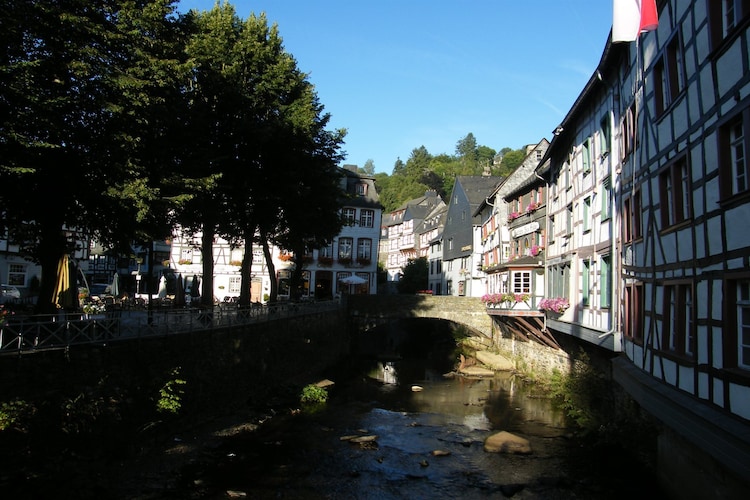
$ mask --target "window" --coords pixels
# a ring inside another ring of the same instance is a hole
[[[319,257],[330,258],[334,257],[333,256],[333,245],[332,243],[319,249]]]
[[[661,115],[676,100],[678,96],[685,88],[685,81],[683,57],[679,36],[675,36],[669,43],[665,49],[664,53],[654,66],[655,100],[657,115]]]
[[[599,141],[599,146],[600,154],[603,158],[607,156],[610,150],[611,135],[610,116],[608,112],[601,118],[600,122]]]
[[[353,239],[347,237],[345,238],[339,238],[339,247],[338,258],[339,260],[346,259],[352,259],[352,253]]]
[[[180,251],[180,258],[179,263],[182,264],[189,264],[193,262],[193,249],[191,248],[186,248],[182,247]]]
[[[573,232],[573,205],[571,204],[567,206],[566,217],[566,235],[571,236]]]
[[[357,245],[357,258],[360,262],[364,260],[369,261],[371,258],[372,239],[359,238]]]
[[[9,264],[8,269],[8,280],[6,284],[15,286],[19,286],[23,287],[26,286],[26,272],[27,266],[23,264]]]
[[[366,209],[362,209],[360,212],[360,227],[372,228],[374,224],[374,210]]]
[[[643,330],[644,323],[643,320],[643,296],[642,285],[636,283],[626,285],[624,291],[624,304],[623,333],[628,337],[638,342],[642,342],[644,337]]]
[[[591,197],[586,197],[583,201],[583,221],[582,219],[583,227],[583,231],[587,233],[590,229],[591,205]]]
[[[238,294],[240,293],[241,281],[242,278],[239,276],[230,276],[229,279],[229,283],[228,292],[230,293],[234,293]]]
[[[549,218],[549,228],[548,232],[549,236],[549,243],[553,243],[555,238],[555,216],[553,213]]]
[[[590,291],[590,259],[582,259],[581,278],[581,301],[583,306],[585,307],[589,305]]]
[[[738,25],[740,25],[744,17],[750,14],[750,2],[747,0],[713,0],[707,1],[710,27],[710,37],[713,50],[718,48],[724,39],[734,34]]]
[[[737,301],[736,299],[737,316],[738,348],[737,365],[742,368],[746,369],[750,369],[750,281],[744,280],[737,282],[736,289]]]
[[[354,225],[354,223],[356,219],[356,209],[347,207],[343,209],[343,217],[345,225]]]
[[[592,164],[592,155],[591,140],[590,138],[583,142],[582,147],[582,169],[585,176],[591,172]]]
[[[621,143],[621,160],[625,159],[635,151],[637,144],[635,104],[632,104],[625,112],[622,119]]]
[[[512,274],[512,293],[525,294],[531,293],[531,271],[514,271]]]
[[[367,193],[367,184],[363,183],[361,183],[356,185],[356,191],[357,195],[361,196],[365,196]]]
[[[548,283],[548,296],[553,297],[562,297],[569,298],[570,266],[570,262],[550,267]]]
[[[661,218],[662,230],[690,219],[690,182],[688,169],[686,159],[682,158],[667,168],[659,175]],[[638,213],[634,211],[634,216]]]
[[[728,198],[732,196],[748,192],[750,188],[748,169],[748,160],[746,155],[748,135],[744,133],[745,124],[750,123],[748,119],[748,111],[747,109],[719,129],[720,180],[721,198]]]
[[[622,228],[623,236],[623,241],[627,243],[628,242],[632,241],[632,233],[631,229],[632,223],[632,198],[626,198],[623,203]]]
[[[611,291],[612,277],[611,260],[609,255],[600,257],[599,276],[600,308],[607,308],[611,307],[612,289]]]
[[[612,199],[611,178],[607,177],[602,183],[601,188],[601,199],[602,203],[601,210],[601,220],[604,221],[609,219],[611,215]]]
[[[672,284],[664,286],[663,326],[662,350],[670,351],[676,354],[692,356],[694,349],[694,329],[692,317],[693,308],[692,289],[691,284]]]

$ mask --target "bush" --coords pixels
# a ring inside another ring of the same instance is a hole
[[[303,404],[310,404],[325,403],[328,398],[328,393],[326,389],[318,386],[314,384],[309,384],[303,388],[302,392],[300,396],[300,402]]]

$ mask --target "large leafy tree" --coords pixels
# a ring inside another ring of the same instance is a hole
[[[249,300],[250,276],[253,243],[259,238],[264,247],[270,271],[274,272],[268,244],[275,243],[295,250],[302,242],[332,236],[338,229],[338,195],[335,168],[344,131],[330,132],[325,129],[328,120],[306,75],[299,70],[293,57],[285,51],[276,25],[269,26],[264,14],[240,20],[231,5],[225,2],[206,12],[192,12],[194,31],[187,49],[194,66],[190,103],[192,108],[190,128],[196,147],[188,162],[188,168],[206,181],[181,213],[183,224],[203,233],[202,251],[204,256],[212,256],[211,243],[216,233],[246,248],[242,266],[241,303]],[[211,290],[212,260],[204,257],[204,290]],[[203,293],[204,301],[212,300],[210,295]]]
[[[165,61],[173,61],[173,37],[176,33],[171,1],[79,0],[2,1],[0,60],[0,202],[3,207],[2,227],[12,242],[19,244],[26,256],[43,267],[38,307],[41,313],[55,309],[55,283],[57,262],[73,249],[76,228],[85,228],[87,234],[115,247],[128,245],[140,229],[152,234],[165,230],[167,221],[152,211],[160,198],[158,187],[148,181],[148,172],[155,164],[145,160],[147,147],[160,132],[152,129],[150,118],[164,115],[154,110],[170,100],[158,91],[174,87],[176,67]],[[167,209],[156,210],[163,215]]]

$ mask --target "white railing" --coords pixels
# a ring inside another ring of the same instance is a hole
[[[92,344],[103,344],[149,337],[155,337],[238,326],[261,322],[339,310],[343,305],[338,301],[322,301],[324,302],[281,303],[270,306],[254,306],[242,308],[229,304],[222,304],[209,309],[201,308],[155,308],[151,310],[118,310],[90,315],[80,313],[70,314],[24,316],[18,315],[7,317],[7,322],[0,327],[0,355],[34,352],[42,350],[67,348],[73,345]]]

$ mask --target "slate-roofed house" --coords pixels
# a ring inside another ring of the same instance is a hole
[[[475,214],[478,208],[503,180],[500,176],[457,176],[450,198],[447,203],[448,207],[443,235],[443,269],[446,281],[445,293],[449,295],[480,297],[485,293],[484,274],[481,269],[481,216]]]
[[[442,260],[443,255],[442,248],[443,234],[447,212],[447,206],[443,203],[436,206],[425,218],[419,232],[420,250],[420,255],[426,257],[428,261],[428,289],[435,295],[443,295],[445,290]]]
[[[435,207],[444,203],[435,190],[428,190],[423,196],[410,200],[383,217],[381,232],[381,261],[387,270],[387,279],[390,284],[394,284],[399,281],[403,268],[409,260],[419,257],[419,246],[418,231],[423,221]]]

